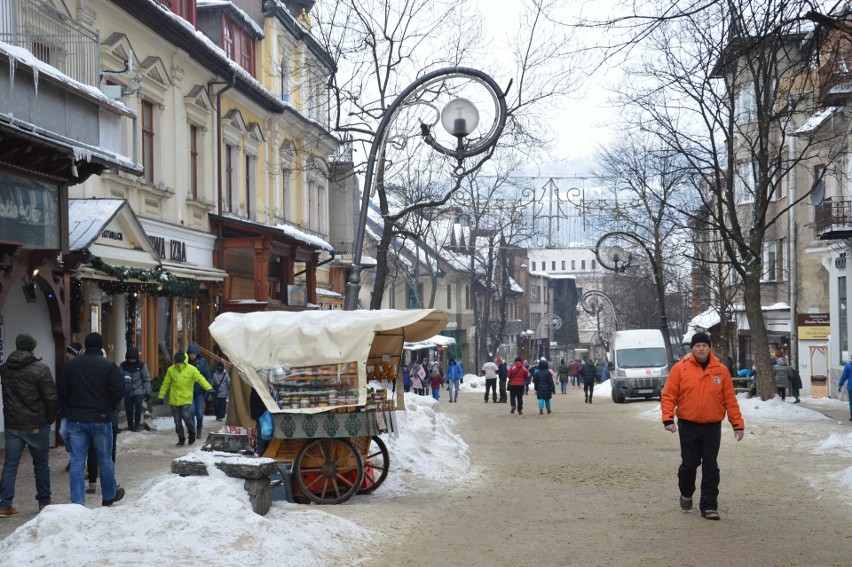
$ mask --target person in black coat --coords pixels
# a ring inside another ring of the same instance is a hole
[[[507,390],[508,368],[507,363],[498,357],[497,359],[498,371],[499,398],[497,403],[507,403]]]
[[[592,398],[595,382],[597,378],[596,375],[596,368],[594,364],[590,359],[586,358],[580,369],[580,376],[583,382],[585,398],[585,403],[592,404]]]
[[[548,414],[552,414],[551,405],[551,400],[552,396],[555,392],[553,377],[550,371],[548,362],[543,358],[541,358],[538,366],[534,371],[532,379],[539,405],[540,414],[543,414],[545,406]]]
[[[71,448],[70,490],[72,503],[85,505],[85,491],[83,470],[90,446],[94,445],[99,466],[102,500],[102,505],[109,506],[124,497],[124,489],[116,486],[114,463],[112,459],[114,409],[124,396],[124,382],[122,373],[116,364],[103,356],[103,337],[98,333],[90,333],[84,341],[85,351],[83,355],[69,361],[65,366],[59,388],[59,397],[63,407],[67,410],[68,432]]]

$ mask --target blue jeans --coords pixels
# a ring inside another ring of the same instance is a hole
[[[69,421],[68,427],[71,446],[70,489],[72,503],[85,505],[85,486],[84,469],[90,446],[94,446],[99,468],[102,500],[106,501],[113,500],[116,495],[115,466],[112,459],[113,437],[113,424],[109,422],[81,422]]]
[[[542,410],[546,408],[549,414],[551,411],[551,400],[549,399],[539,399],[538,401],[539,409]]]
[[[567,381],[562,381],[560,382],[562,395],[567,393],[568,381],[566,380]]]
[[[440,388],[434,388],[436,389],[432,389],[432,395],[435,400],[439,400],[440,396]]]
[[[192,422],[195,424],[196,432],[201,432],[205,406],[205,393],[203,392],[200,394],[194,394],[191,406],[191,414]]]
[[[460,386],[460,379],[449,379],[447,388],[449,395],[449,399],[454,402],[458,401],[457,400]]]
[[[51,499],[49,460],[49,446],[50,426],[42,426],[36,430],[30,429],[6,429],[4,433],[5,441],[5,459],[0,480],[0,509],[11,509],[14,498],[16,478],[19,464],[24,448],[28,447],[32,458],[36,485],[36,498],[40,504],[48,504]]]
[[[137,430],[142,420],[144,409],[144,394],[140,394],[138,395],[128,396],[124,399],[127,421],[129,430]]]

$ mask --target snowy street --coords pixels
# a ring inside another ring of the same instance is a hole
[[[606,384],[597,387],[593,405],[584,404],[580,388],[554,396],[554,414],[539,416],[534,395],[526,396],[524,416],[510,415],[508,404],[484,404],[478,378],[467,376],[458,405],[440,401],[437,413],[432,398],[408,396],[397,439],[386,435],[391,462],[389,479],[372,495],[356,496],[343,505],[319,507],[276,502],[264,518],[253,513],[242,483],[214,470],[209,477],[179,477],[168,472],[170,460],[194,448],[175,448],[170,419],[157,419],[158,432],[119,434],[117,476],[128,496],[111,508],[101,508],[99,494],[89,496],[88,508],[65,504],[50,507],[37,516],[31,467],[26,453],[19,471],[15,504],[21,515],[0,521],[0,565],[176,564],[190,556],[207,565],[274,563],[278,565],[515,565],[519,564],[694,565],[846,564],[852,547],[847,523],[852,511],[852,428],[848,421],[848,405],[839,401],[804,398],[802,404],[740,399],[746,423],[746,439],[736,444],[726,424],[720,455],[722,476],[719,523],[678,511],[675,472],[679,462],[677,438],[661,429],[658,401],[612,404]],[[62,448],[51,450],[54,498],[68,503],[67,455]]]

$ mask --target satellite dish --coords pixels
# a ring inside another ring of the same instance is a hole
[[[810,203],[815,206],[820,204],[824,201],[825,197],[825,185],[824,181],[821,177],[820,179],[816,180],[812,186],[809,197]]]

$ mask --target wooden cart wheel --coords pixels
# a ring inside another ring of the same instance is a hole
[[[297,484],[303,495],[317,504],[334,504],[344,502],[357,492],[363,481],[363,462],[359,453],[349,440],[325,438],[308,442],[299,450],[294,463],[294,473]]]
[[[387,477],[389,469],[389,453],[385,444],[379,436],[373,436],[369,445],[367,453],[363,457],[365,471],[363,481],[357,494],[368,494],[374,491],[384,482]]]

